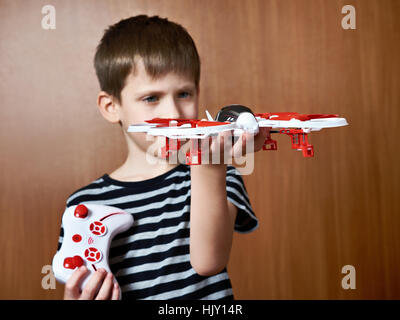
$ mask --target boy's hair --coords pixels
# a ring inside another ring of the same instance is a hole
[[[121,102],[121,92],[125,85],[125,80],[131,72],[135,73],[135,64],[138,58],[142,58],[147,73],[154,79],[171,72],[187,76],[193,80],[198,89],[200,77],[200,59],[194,41],[185,29],[180,25],[157,16],[138,15],[121,21],[109,27],[105,32],[97,48],[94,60],[94,64],[101,89]]]

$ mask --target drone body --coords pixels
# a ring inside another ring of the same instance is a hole
[[[177,151],[181,147],[180,140],[186,139],[190,139],[192,143],[191,148],[186,154],[186,164],[201,164],[201,152],[199,139],[204,139],[211,136],[215,136],[224,131],[233,131],[233,136],[237,138],[242,132],[249,132],[255,135],[259,132],[259,127],[268,127],[275,130],[269,131],[272,133],[279,133],[289,135],[291,139],[292,148],[302,151],[304,157],[314,157],[313,145],[309,144],[307,134],[313,131],[319,131],[324,128],[330,128],[344,126],[348,125],[346,119],[342,118],[335,114],[301,114],[293,112],[263,113],[254,114],[249,108],[239,105],[230,105],[221,109],[214,120],[206,110],[208,120],[188,119],[158,118],[147,120],[145,124],[134,124],[128,127],[128,132],[145,132],[149,135],[156,136],[163,136],[166,140],[166,144],[162,151],[162,156],[167,159],[171,151]],[[263,150],[277,150],[277,142],[268,137],[264,142]]]

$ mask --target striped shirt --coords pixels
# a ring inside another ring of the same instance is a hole
[[[82,203],[115,206],[133,215],[134,223],[132,227],[125,232],[119,234],[112,240],[109,253],[109,265],[121,288],[122,294],[122,299],[155,299],[159,300],[176,299],[233,299],[232,287],[226,268],[218,274],[211,276],[201,276],[197,274],[190,264],[189,246],[190,194],[191,189],[190,166],[181,164],[161,175],[144,181],[126,182],[114,180],[107,174],[73,193],[67,200],[67,207]],[[258,225],[258,221],[252,209],[242,177],[236,168],[232,166],[227,166],[226,186],[227,192],[227,199],[237,207],[238,211],[235,223],[235,230],[242,233],[250,232],[256,229]],[[64,232],[62,225],[58,249],[61,247]]]

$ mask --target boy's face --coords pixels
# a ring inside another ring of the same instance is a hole
[[[163,118],[185,118],[196,119],[198,114],[198,93],[194,81],[183,76],[173,73],[169,73],[157,79],[152,79],[147,73],[141,59],[136,64],[136,74],[131,73],[127,78],[125,82],[125,86],[121,93],[121,104],[115,103],[119,121],[121,122],[124,133],[129,143],[133,142],[145,151],[152,142],[147,139],[145,133],[127,133],[128,126],[132,124],[142,123],[146,120],[158,117]]]

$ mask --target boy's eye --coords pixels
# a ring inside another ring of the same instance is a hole
[[[192,95],[188,92],[182,92],[180,93],[179,94],[179,98],[186,98]]]
[[[157,101],[159,99],[155,96],[150,96],[145,98],[142,100],[148,103],[153,103]]]

